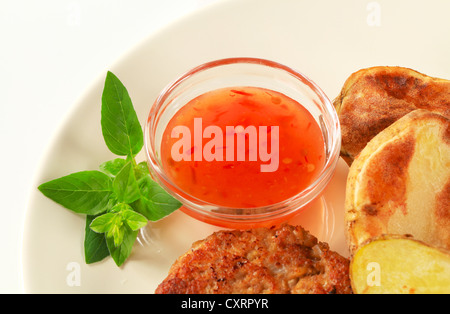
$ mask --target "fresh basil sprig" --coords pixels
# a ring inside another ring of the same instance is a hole
[[[113,73],[107,72],[102,98],[101,119],[102,132],[105,143],[111,152],[125,158],[118,158],[102,163],[99,167],[100,171],[81,171],[41,184],[38,188],[44,195],[73,212],[86,215],[85,242],[84,240],[85,261],[88,264],[97,262],[111,255],[117,266],[121,266],[130,255],[139,230],[147,225],[148,220],[155,221],[168,215],[180,207],[182,204],[165,192],[151,177],[146,162],[136,163],[135,157],[143,147],[143,132],[127,89]]]

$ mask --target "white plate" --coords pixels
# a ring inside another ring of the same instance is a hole
[[[257,0],[232,0],[221,2],[186,17],[150,36],[110,68],[122,81],[128,89],[143,126],[151,105],[162,88],[180,74],[202,63],[221,58],[242,56],[266,58],[291,66],[315,81],[332,100],[337,95],[347,77],[357,69],[377,65],[397,65],[409,67],[432,76],[450,78],[450,24],[448,17],[450,2],[445,0],[415,1],[349,1]],[[110,258],[94,265],[85,265],[83,258],[84,218],[62,208],[44,197],[37,190],[30,197],[26,220],[22,258],[25,291],[31,293],[152,293],[176,258],[190,247],[191,243],[208,235],[219,228],[193,220],[180,211],[157,223],[151,223],[134,248],[132,255],[122,268],[117,268]],[[52,140],[35,180],[35,185],[77,171],[97,168],[100,163],[114,157],[107,149],[101,134],[100,121],[100,102],[105,73],[80,99]],[[320,239],[329,242],[332,249],[347,255],[343,231],[343,206],[347,168],[341,160],[336,175],[322,198],[293,221],[304,226]],[[137,160],[145,160],[142,153]]]

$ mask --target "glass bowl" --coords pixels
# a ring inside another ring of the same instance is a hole
[[[341,133],[338,117],[333,105],[320,88],[308,78],[291,68],[273,61],[255,58],[229,58],[206,63],[195,68],[186,73],[167,86],[160,94],[151,108],[145,128],[145,150],[151,175],[164,189],[183,204],[181,210],[192,217],[213,225],[230,228],[248,228],[275,225],[287,220],[296,214],[320,195],[332,177],[339,158]],[[264,88],[281,93],[295,100],[308,110],[319,126],[323,134],[325,157],[324,165],[314,181],[306,188],[294,196],[272,205],[260,207],[242,208],[227,207],[210,203],[188,194],[171,181],[162,165],[160,150],[164,131],[168,123],[178,110],[184,106],[191,100],[207,92],[226,87],[235,87],[246,86]]]

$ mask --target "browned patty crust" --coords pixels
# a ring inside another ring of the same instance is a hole
[[[324,294],[328,293],[345,294],[352,293],[349,275],[349,260],[330,250],[328,245],[319,241],[300,226],[284,225],[278,228],[262,228],[246,230],[221,231],[214,233],[205,239],[194,243],[191,249],[179,258],[172,266],[167,277],[156,289],[156,294],[168,294],[199,293],[203,294],[224,293],[275,293],[284,294],[293,293],[300,294],[317,293]]]

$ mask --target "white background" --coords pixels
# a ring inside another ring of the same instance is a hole
[[[0,191],[1,195],[0,218],[1,247],[0,252],[0,293],[23,293],[20,259],[23,226],[29,191],[36,188],[32,183],[33,176],[54,132],[84,90],[118,58],[149,35],[180,17],[219,0],[41,0],[0,0],[0,120],[1,170]]]

